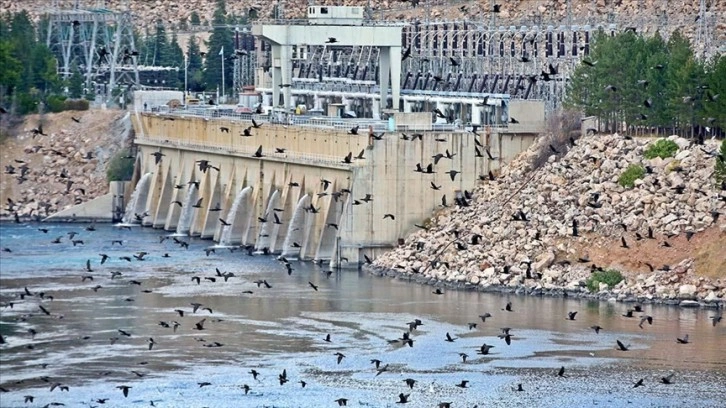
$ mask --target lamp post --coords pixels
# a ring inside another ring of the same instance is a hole
[[[222,96],[224,99],[225,95],[225,67],[224,50],[222,45],[219,55],[221,56],[222,77]]]
[[[183,100],[183,104],[186,105],[186,97],[188,89],[188,56],[186,53],[184,56],[184,81]]]

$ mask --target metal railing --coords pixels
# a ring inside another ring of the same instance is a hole
[[[448,124],[436,123],[406,124],[395,124],[395,130],[391,128],[388,120],[380,120],[368,118],[345,118],[299,115],[272,112],[268,115],[235,112],[231,109],[214,109],[191,106],[191,107],[173,109],[163,106],[159,111],[144,114],[171,116],[191,116],[214,120],[249,121],[254,120],[259,123],[266,123],[307,128],[305,127],[342,131],[347,133],[353,128],[358,127],[359,136],[367,136],[370,127],[374,133],[387,132],[465,132],[468,125],[471,129],[471,124],[461,123],[452,123]],[[523,132],[528,132],[536,130],[520,124],[516,131]],[[491,128],[506,129],[506,127],[490,125]],[[481,125],[480,128],[486,127],[488,125]]]
[[[176,139],[172,140],[159,138],[151,136],[139,137],[135,139],[135,143],[143,145],[150,145],[162,147],[177,147],[189,150],[217,153],[226,155],[241,156],[253,156],[257,149],[256,147],[244,146],[236,146],[232,144],[220,143],[209,141],[203,144],[189,141]],[[290,152],[283,153],[263,152],[263,157],[268,159],[289,161],[317,165],[322,165],[327,167],[346,168],[352,167],[352,165],[343,163],[342,158],[327,155],[306,153]]]

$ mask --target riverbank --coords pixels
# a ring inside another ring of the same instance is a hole
[[[578,299],[587,299],[611,302],[666,305],[671,306],[678,306],[686,308],[696,308],[723,309],[726,305],[726,300],[719,298],[706,300],[672,299],[656,297],[625,295],[618,291],[605,290],[598,292],[590,292],[585,288],[573,289],[565,287],[545,287],[541,285],[528,286],[524,285],[509,286],[499,285],[480,285],[467,282],[441,280],[421,275],[414,275],[398,270],[366,265],[363,269],[374,276],[391,278],[397,280],[451,290],[474,291],[484,293],[493,293],[522,296],[555,297],[560,297]]]
[[[689,306],[723,306],[726,294],[726,193],[712,178],[719,145],[718,141],[708,141],[702,146],[674,136],[669,138],[679,146],[673,157],[646,159],[643,153],[655,139],[631,139],[616,135],[595,135],[562,145],[544,137],[492,180],[487,179],[471,192],[465,207],[442,208],[406,239],[405,244],[380,256],[364,268],[370,273],[450,288],[547,296],[567,296],[608,300],[674,304]],[[632,188],[623,187],[617,181],[630,165],[641,165],[647,172],[635,180]],[[621,274],[622,281],[610,284],[594,281],[599,274]]]

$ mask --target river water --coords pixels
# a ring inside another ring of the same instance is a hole
[[[71,406],[131,407],[138,406],[181,407],[337,407],[336,399],[346,398],[349,406],[398,407],[399,393],[410,394],[408,407],[433,407],[449,401],[452,407],[492,406],[553,407],[622,406],[683,407],[723,407],[726,378],[726,320],[714,327],[710,319],[717,311],[648,305],[631,319],[622,316],[629,304],[456,291],[432,294],[433,288],[350,271],[328,274],[312,263],[292,263],[292,274],[274,257],[220,249],[206,256],[204,250],[212,242],[182,237],[190,246],[185,250],[162,231],[136,227],[126,230],[103,224],[88,232],[84,225],[54,224],[1,224],[0,229],[0,329],[6,344],[0,344],[1,407],[43,406],[55,402]],[[424,323],[411,333],[413,348],[396,341],[416,317]],[[502,327],[511,327],[511,346],[498,336]],[[476,354],[483,342],[494,346],[488,355]],[[378,375],[371,359],[379,359],[387,369]],[[653,324],[638,325],[642,314],[653,315]],[[629,351],[616,350],[616,339],[631,346]],[[215,270],[235,273],[225,283]],[[55,382],[69,387],[69,391],[49,390]],[[676,338],[689,334],[690,344],[677,344]],[[671,373],[673,385],[662,384],[659,379]],[[279,376],[284,369],[290,382],[280,385]],[[567,311],[578,311],[575,321],[566,320]],[[404,381],[407,377],[417,381],[411,390]],[[131,386],[127,398],[117,386]],[[478,316],[487,312],[493,316],[482,323]],[[604,327],[598,335],[589,327],[595,324]],[[140,261],[132,256],[140,251],[148,252]],[[68,236],[73,230],[77,235],[75,247]],[[177,330],[158,325],[180,323]],[[33,404],[23,403],[26,395],[34,396]],[[632,388],[642,377],[645,387]],[[250,373],[253,368],[260,373],[256,381]],[[271,288],[254,284],[265,279]],[[501,310],[511,301],[513,312]],[[195,330],[195,324],[203,319],[202,330]],[[102,266],[100,253],[110,257]],[[457,386],[462,380],[468,381],[466,389]],[[203,304],[195,313],[191,303]],[[337,352],[346,356],[337,364]],[[556,376],[563,365],[565,377]],[[20,297],[26,288],[33,295]],[[464,364],[459,352],[469,355]],[[446,333],[456,340],[446,342]],[[521,383],[524,391],[513,391]],[[149,337],[155,342],[149,351]]]

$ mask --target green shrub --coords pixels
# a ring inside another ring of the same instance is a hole
[[[85,99],[66,99],[64,102],[64,110],[84,111],[89,109],[89,101]]]
[[[48,111],[56,113],[64,111],[64,103],[67,97],[60,95],[51,95],[47,97],[46,105],[47,104]]]
[[[614,269],[610,269],[602,271],[596,271],[592,273],[586,282],[587,287],[590,292],[599,292],[599,283],[604,283],[608,285],[608,288],[612,288],[623,280],[624,278],[620,272]]]
[[[129,155],[129,151],[125,149],[116,153],[109,161],[106,169],[107,181],[128,181],[132,178],[134,166],[134,161],[125,157]]]
[[[630,165],[621,175],[618,180],[618,183],[622,186],[628,188],[634,187],[635,180],[640,179],[645,176],[645,170],[642,166],[638,165]]]
[[[714,176],[719,184],[726,181],[726,140],[721,141],[721,146],[719,154],[716,158],[716,162],[715,167]]]
[[[17,114],[22,115],[33,113],[38,113],[38,105],[39,99],[37,96],[30,93],[19,93],[16,100],[17,106]]]
[[[661,139],[654,143],[648,146],[644,153],[645,158],[650,159],[657,157],[664,159],[670,157],[674,157],[678,149],[678,145],[674,141],[666,139]]]

